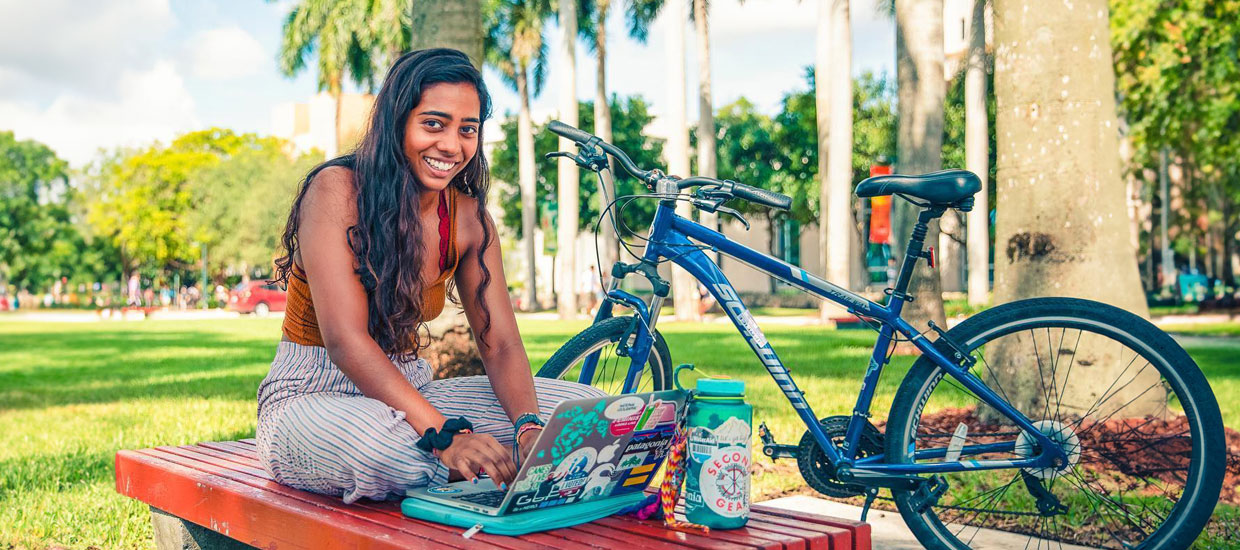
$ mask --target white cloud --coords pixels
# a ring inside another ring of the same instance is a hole
[[[80,166],[91,160],[99,148],[143,145],[157,139],[166,140],[178,133],[199,126],[194,101],[187,89],[183,79],[169,60],[159,60],[149,71],[124,70],[118,77],[113,95],[117,99],[106,99],[71,91],[63,91],[44,109],[26,101],[0,99],[0,121],[20,139],[33,139],[45,143],[73,165]]]
[[[811,0],[751,0],[743,3],[733,2],[712,2],[709,17],[712,35],[733,35],[750,34],[775,31],[815,30],[818,2]]]
[[[194,76],[209,79],[231,79],[255,75],[267,65],[267,53],[257,39],[236,25],[207,30],[197,34],[191,42],[190,63]]]
[[[0,87],[0,97],[15,98],[19,94],[28,100],[55,95],[46,92],[49,87],[57,91],[68,88],[89,92],[95,90],[113,88],[117,75],[126,69],[136,66],[149,67],[159,55],[158,42],[177,23],[167,0],[103,0],[84,2],[69,0],[42,0],[37,2],[9,0],[0,2],[0,66],[15,75],[7,79],[20,79],[25,84],[17,88]]]

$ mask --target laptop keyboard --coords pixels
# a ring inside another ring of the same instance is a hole
[[[492,491],[468,494],[456,497],[457,499],[484,506],[493,507],[497,507],[504,499],[506,492],[501,489]]]

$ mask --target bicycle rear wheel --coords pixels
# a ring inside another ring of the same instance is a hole
[[[1198,366],[1172,338],[1147,321],[1118,308],[1086,300],[1047,298],[1015,302],[990,309],[961,323],[947,335],[977,361],[970,372],[1024,414],[1068,454],[1070,464],[1061,468],[973,471],[945,474],[948,490],[934,505],[919,508],[909,492],[894,492],[897,506],[911,530],[926,548],[967,549],[984,527],[1026,534],[1029,549],[1045,540],[1108,548],[1186,549],[1204,528],[1218,499],[1226,462],[1223,427],[1217,402]],[[896,394],[887,425],[885,448],[888,463],[911,463],[1026,458],[1040,453],[1033,440],[923,356],[915,363]],[[1004,451],[945,458],[969,446],[1012,442]]]
[[[591,384],[611,395],[621,393],[631,362],[631,358],[617,354],[620,340],[629,330],[634,320],[633,316],[609,318],[589,327],[565,343],[540,369],[535,376],[568,380]],[[637,381],[635,392],[659,391],[671,388],[671,359],[667,344],[656,329],[653,333],[654,339],[648,359]],[[582,366],[588,356],[598,353],[597,361],[591,380],[581,380]]]

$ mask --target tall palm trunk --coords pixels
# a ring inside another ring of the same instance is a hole
[[[686,6],[683,0],[672,0],[666,4],[669,46],[667,51],[669,70],[668,78],[670,109],[669,113],[670,131],[667,144],[668,170],[670,174],[685,177],[690,176],[689,143],[686,119],[686,105],[687,101],[685,55],[685,26],[687,22]],[[692,276],[677,266],[673,266],[673,299],[675,316],[679,320],[695,320],[700,316],[697,307],[699,296]],[[677,201],[676,212],[684,217],[692,217],[692,211],[687,202]]]
[[[517,87],[521,102],[518,118],[519,186],[521,195],[523,244],[527,267],[525,282],[526,290],[524,304],[527,312],[538,308],[535,235],[536,227],[536,173],[535,150],[529,98],[528,67],[518,66],[516,75]]]
[[[697,137],[697,176],[717,177],[717,160],[715,128],[711,87],[711,48],[709,28],[708,0],[693,0],[694,20],[697,39],[697,55],[699,75],[699,122],[696,133]],[[717,228],[718,220],[716,213],[700,211],[700,220],[703,225],[713,229]]]
[[[942,143],[946,86],[943,67],[944,59],[942,26],[943,0],[896,0],[897,44],[897,69],[899,124],[897,138],[898,161],[896,168],[900,174],[918,174],[941,169]],[[945,322],[939,273],[923,261],[918,261],[908,292],[916,299],[904,307],[905,318],[918,329],[932,320],[941,325]],[[897,258],[902,258],[919,209],[907,201],[896,198],[892,205],[892,248]],[[925,243],[937,243],[939,230],[937,223],[931,223]]]
[[[576,244],[579,219],[579,169],[572,160],[561,158],[558,163],[558,211],[557,256],[560,267],[557,279],[557,310],[561,319],[571,319],[577,316],[577,279]],[[573,127],[578,127],[578,104],[576,96],[575,43],[577,31],[576,0],[559,0],[559,17],[562,34],[560,47],[564,65],[564,70],[561,76],[559,115],[561,121]],[[567,151],[576,150],[572,141],[560,137],[559,144],[560,150]]]
[[[821,271],[824,277],[830,277],[831,260],[826,252],[830,250],[831,220],[828,206],[831,202],[830,187],[828,183],[830,146],[829,147],[831,105],[829,80],[831,76],[832,0],[819,0],[817,10],[817,19],[815,61],[815,102],[818,157],[819,208],[818,229],[819,250],[823,252],[821,256]],[[821,305],[821,315],[824,320],[838,312],[839,308],[831,302],[823,301]]]
[[[326,157],[330,159],[335,157],[342,152],[343,147],[342,116],[342,75],[337,74],[329,77],[329,83],[328,90],[334,101],[334,123],[333,127],[334,135],[330,143],[332,150],[326,151]]]
[[[414,50],[435,47],[446,47],[460,50],[467,54],[476,67],[482,67],[484,56],[481,0],[411,0],[411,29],[412,46]]]
[[[989,181],[987,91],[985,41],[985,10],[986,0],[974,0],[970,29],[965,86],[966,133],[966,168],[978,176],[983,183],[983,187],[975,196],[974,208],[967,216],[967,232],[968,300],[971,305],[985,305],[989,300],[989,210],[988,193]]]
[[[830,66],[825,80],[816,80],[816,86],[829,88],[829,139],[825,183],[827,199],[824,209],[827,215],[828,240],[824,255],[826,279],[847,288],[850,284],[852,252],[853,218],[851,203],[853,134],[851,60],[851,38],[848,0],[830,0]]]
[[[998,140],[997,204],[995,303],[1048,295],[1083,297],[1109,303],[1144,316],[1149,314],[1141,288],[1135,252],[1130,243],[1119,158],[1114,76],[1109,35],[1107,0],[1078,0],[1072,5],[1031,0],[995,0],[995,89],[997,101],[996,135]],[[995,369],[1013,404],[1024,410],[1039,410],[1046,398],[1040,389],[1046,385],[1028,352],[1030,342],[1017,335],[1011,343],[1016,349],[987,349],[987,362]],[[1134,395],[1118,390],[1106,406],[1123,409],[1097,411],[1101,415],[1141,416],[1161,412],[1166,402],[1156,371],[1151,370],[1127,383]],[[1075,354],[1075,375],[1115,381],[1128,361],[1109,346],[1091,345],[1087,333],[1077,348],[1090,351]],[[1106,385],[1078,382],[1067,386],[1057,381],[1063,406],[1097,402]],[[1136,388],[1149,388],[1142,396]]]
[[[595,122],[595,134],[605,142],[612,143],[612,121],[606,83],[606,25],[609,9],[610,0],[597,0],[596,47],[597,72],[594,110]],[[619,248],[617,224],[613,215],[607,215],[608,204],[616,198],[616,194],[613,171],[617,168],[613,165],[611,170],[602,173],[603,188],[598,195],[599,211],[603,218],[600,227],[602,247],[600,251],[601,260],[600,271],[608,274],[611,264],[619,259]]]

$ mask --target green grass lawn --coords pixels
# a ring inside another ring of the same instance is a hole
[[[116,450],[252,437],[255,423],[255,392],[273,354],[279,334],[279,320],[245,318],[236,320],[73,323],[0,322],[0,549],[62,545],[74,548],[148,548],[152,542],[146,505],[118,495],[114,489],[113,457]],[[821,416],[850,412],[873,340],[873,333],[772,325],[764,329]],[[709,372],[746,380],[757,421],[766,421],[780,442],[795,443],[803,431],[785,400],[729,324],[661,324],[676,362],[692,362]],[[1237,347],[1204,345],[1190,350],[1212,382],[1229,425],[1240,427],[1240,371],[1234,368]],[[586,322],[524,321],[522,327],[533,364],[537,367]],[[877,416],[885,416],[897,385],[912,358],[899,358],[883,375],[873,409]],[[799,476],[768,472],[755,478],[755,497],[804,486]]]

